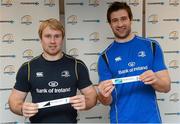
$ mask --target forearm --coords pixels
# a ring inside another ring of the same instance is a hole
[[[169,92],[171,88],[170,85],[171,82],[170,82],[169,78],[162,78],[158,77],[158,81],[157,79],[156,83],[152,84],[152,86],[156,91],[160,92],[164,92],[165,93]]]
[[[139,77],[141,81],[148,85],[151,85],[155,90],[159,92],[163,92],[166,93],[170,91],[170,85],[171,83],[169,75],[167,70],[157,71],[159,72],[153,72],[152,70],[148,70],[146,71]]]
[[[98,96],[95,95],[91,96],[91,98],[85,98],[86,103],[86,107],[85,110],[88,110],[95,106],[97,102],[97,97]]]
[[[16,114],[19,115],[23,116],[22,109],[22,107],[23,103],[18,102],[20,103],[15,103],[10,100],[9,101],[9,106],[11,111]]]
[[[84,106],[83,110],[87,110],[95,106],[97,102],[97,96],[96,91],[94,87],[95,86],[90,85],[92,86],[89,86],[81,90],[80,91],[83,96],[84,94],[85,100],[85,108]]]
[[[15,89],[13,89],[11,95],[9,97],[8,104],[9,102],[10,110],[14,113],[19,115],[23,115],[22,111],[22,107],[24,103],[27,93],[26,92],[22,92]]]

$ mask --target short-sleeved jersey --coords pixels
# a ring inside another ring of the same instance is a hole
[[[81,89],[80,90],[89,86],[92,84],[89,78],[89,75],[88,70],[85,64],[80,60],[74,58],[68,55],[64,54],[62,58],[56,61],[48,61],[44,59],[41,55],[35,58],[30,61],[23,64],[20,68],[17,74],[16,78],[16,82],[14,88],[17,90],[25,92],[30,92],[32,97],[32,102],[35,103],[51,100],[74,96],[76,95],[77,89]],[[39,123],[61,123],[76,123],[77,121],[76,116],[77,118],[77,111],[69,104],[65,104],[67,105],[63,105],[57,106],[41,109],[39,111],[36,115],[30,118],[31,123],[32,122]]]
[[[114,41],[104,52],[107,58],[108,66],[102,56],[100,55],[98,63],[98,70],[100,81],[115,78],[119,78],[139,75],[148,70],[152,70],[156,72],[167,69],[164,62],[163,53],[161,49],[159,44],[155,41],[154,41],[136,36],[128,42],[121,43]],[[112,93],[113,100],[111,105],[110,116],[111,123],[133,123],[131,122],[138,123],[157,123],[161,122],[161,120],[156,98],[155,90],[150,85],[146,85],[140,81],[129,83],[127,84],[115,85],[115,88]],[[155,42],[156,47],[155,48],[155,56],[153,53],[151,46],[151,42]]]

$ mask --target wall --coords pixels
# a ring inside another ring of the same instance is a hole
[[[180,122],[180,100],[179,102],[180,96],[180,76],[179,78],[180,71],[179,67],[180,57],[180,41],[179,37],[180,27],[180,1],[178,0],[150,0],[152,1],[146,0],[146,37],[156,40],[159,42],[164,52],[165,62],[169,71],[170,76],[172,81],[171,90],[169,93],[165,94],[161,93],[157,93],[157,98],[163,122],[170,123],[175,123]]]
[[[15,76],[18,70],[22,63],[29,60],[42,52],[40,42],[38,35],[38,28],[40,23],[44,20],[51,17],[59,19],[59,1],[55,0],[1,0],[0,3],[0,123],[5,122],[23,122],[29,120],[24,120],[24,118],[20,116],[17,116],[11,112],[10,113],[9,107],[7,101],[10,94],[11,90],[14,85],[15,81]],[[29,95],[28,97],[29,101],[30,99]]]
[[[15,76],[19,68],[22,63],[41,53],[41,49],[37,32],[39,24],[42,20],[52,17],[59,19],[59,8],[58,0],[1,0],[0,7],[0,123],[9,122],[27,122],[27,120],[10,112],[9,107],[7,103],[7,99],[14,84],[15,80]],[[134,16],[133,25],[133,33],[140,35],[145,34],[146,37],[157,40],[162,46],[166,63],[172,80],[172,88],[170,92],[166,94],[162,93],[157,93],[157,98],[163,122],[168,123],[175,123],[180,122],[180,105],[179,101],[180,87],[180,80],[179,76],[180,72],[179,68],[180,54],[180,41],[179,43],[180,21],[180,0],[145,0],[145,23],[143,23],[143,12],[142,8],[143,0],[117,0],[120,1],[127,1],[130,6],[132,7]],[[99,53],[107,47],[113,40],[113,35],[109,26],[106,20],[106,11],[109,4],[116,0],[65,0],[65,13],[66,39],[66,52],[84,61],[88,67],[91,79],[95,85],[98,83],[97,66],[97,60]],[[109,122],[108,107],[97,104],[97,106],[87,112],[80,112],[78,118],[80,122],[96,122],[98,123]],[[30,96],[28,96],[28,100],[31,100]],[[145,28],[141,26],[145,24]]]

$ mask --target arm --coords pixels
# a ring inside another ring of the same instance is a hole
[[[70,102],[75,109],[78,110],[87,110],[95,106],[97,101],[97,95],[95,90],[93,86],[91,85],[87,87],[80,90],[80,91],[82,95],[77,95],[70,98]]]
[[[9,101],[8,101],[10,108],[10,109],[13,113],[27,117],[29,117],[33,116],[38,112],[37,105],[33,103],[29,103],[25,102],[26,96],[27,96],[27,92],[23,92],[15,89],[13,89],[11,95],[9,97]]]
[[[170,85],[171,83],[169,75],[167,70],[165,70],[159,71],[155,73],[151,70],[149,70],[145,72],[141,75],[140,76],[140,80],[146,84],[150,84],[156,91],[160,92],[164,92],[166,93],[170,91]]]
[[[98,100],[104,105],[110,105],[112,102],[112,98],[111,94],[114,88],[114,84],[113,86],[112,81],[108,80],[100,82],[100,84],[95,88],[97,88]]]
[[[86,106],[85,110],[87,110],[95,106],[97,102],[97,96],[95,88],[92,86],[88,86],[88,87],[81,89],[80,92],[85,96],[85,100]]]

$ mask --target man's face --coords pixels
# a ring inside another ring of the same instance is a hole
[[[48,27],[47,27],[43,30],[42,35],[42,40],[41,38],[42,47],[45,53],[50,56],[56,56],[60,52],[62,48],[63,42],[62,32],[58,30],[54,30]]]
[[[126,38],[128,38],[129,34],[130,36],[131,28],[131,21],[126,10],[122,9],[123,10],[114,11],[116,12],[111,13],[110,19],[111,19],[110,25],[114,34],[116,38],[122,40]]]

